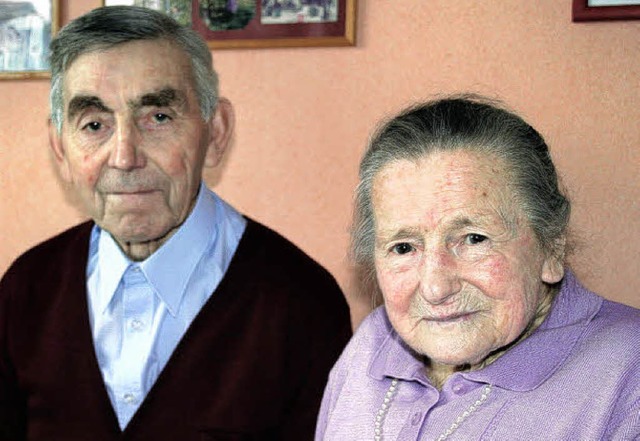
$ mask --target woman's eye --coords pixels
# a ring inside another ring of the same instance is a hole
[[[392,252],[399,255],[403,255],[411,252],[414,250],[413,246],[407,243],[398,243],[392,247]]]
[[[102,127],[102,123],[93,121],[86,124],[81,128],[84,130],[86,130],[94,132],[99,131]]]
[[[464,240],[465,244],[470,245],[476,245],[483,242],[487,240],[487,237],[483,235],[479,234],[473,234],[473,233],[465,236]]]

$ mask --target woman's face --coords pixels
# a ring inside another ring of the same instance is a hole
[[[563,265],[543,253],[533,232],[519,209],[501,161],[468,151],[432,153],[416,162],[404,160],[393,162],[385,166],[374,179],[372,193],[376,229],[375,262],[377,277],[391,322],[402,339],[417,352],[427,356],[433,362],[448,365],[477,364],[490,353],[510,343],[520,336],[535,314],[537,306],[545,294],[545,283],[559,282],[563,275]]]

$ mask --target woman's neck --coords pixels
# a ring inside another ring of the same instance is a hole
[[[531,335],[543,322],[549,314],[553,301],[558,291],[558,288],[548,288],[547,292],[540,302],[532,319],[521,335],[515,340],[509,344],[499,349],[488,354],[481,362],[471,365],[467,364],[458,366],[435,363],[428,359],[425,360],[425,367],[426,373],[433,386],[440,390],[448,378],[453,374],[457,372],[467,372],[482,369],[494,362],[510,349]]]

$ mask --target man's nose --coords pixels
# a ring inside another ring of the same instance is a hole
[[[114,134],[112,149],[109,162],[109,166],[117,169],[128,170],[144,167],[145,163],[145,158],[143,153],[140,148],[141,138],[140,132],[134,123],[130,122],[123,122],[117,125],[117,129]]]
[[[433,249],[429,252],[425,253],[420,269],[421,285],[421,294],[430,304],[440,304],[445,302],[452,296],[461,291],[462,284],[458,275],[458,264],[454,255],[445,247]]]

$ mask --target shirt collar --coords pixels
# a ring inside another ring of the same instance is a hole
[[[377,380],[381,380],[385,377],[390,377],[408,381],[417,381],[425,385],[430,384],[425,374],[423,357],[418,354],[407,345],[394,330],[385,311],[382,316],[385,329],[386,337],[374,355],[369,367],[369,375]]]
[[[510,349],[496,361],[483,369],[459,374],[469,380],[495,385],[499,387],[516,391],[526,391],[535,389],[554,373],[563,364],[586,327],[601,308],[602,298],[588,291],[582,287],[573,274],[567,270],[560,291],[556,297],[550,313],[541,326],[532,333],[529,337]],[[421,357],[405,344],[393,329],[384,313],[386,330],[388,334],[383,343],[374,355],[369,367],[369,375],[379,380],[386,376],[409,381],[417,381],[425,385],[430,384],[424,373],[424,363]]]
[[[100,282],[96,291],[97,294],[95,299],[96,305],[96,309],[101,315],[105,311],[112,299],[123,275],[131,263],[108,232],[97,227],[96,232],[98,236],[97,251],[97,267],[100,277]]]
[[[139,265],[147,280],[158,296],[165,304],[169,313],[175,316],[178,312],[184,296],[186,286],[196,266],[201,259],[209,243],[214,240],[217,233],[216,223],[210,220],[215,218],[215,203],[205,197],[206,188],[202,182],[194,208],[185,221],[169,240]],[[108,232],[100,230],[98,265],[101,276],[101,288],[98,298],[98,310],[104,312],[112,298],[124,273],[133,262],[128,259]]]

